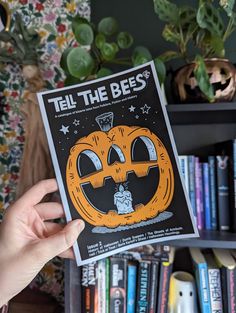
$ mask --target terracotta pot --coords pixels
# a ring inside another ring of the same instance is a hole
[[[232,63],[225,59],[219,59],[216,58],[212,59],[205,59],[206,68],[212,85],[213,86],[215,102],[227,102],[231,101],[234,97],[236,89],[236,69]],[[173,86],[175,101],[182,103],[193,103],[208,102],[206,96],[202,93],[194,76],[193,71],[196,63],[190,63],[180,68],[176,73],[173,79]]]

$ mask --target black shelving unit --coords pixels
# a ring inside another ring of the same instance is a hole
[[[204,157],[214,153],[213,146],[215,143],[236,138],[236,102],[234,103],[195,104],[173,104],[166,106],[177,148],[178,154],[192,154]],[[168,241],[168,244],[178,247],[189,247],[214,248],[221,248],[236,249],[236,235],[228,232],[210,231],[202,231],[199,238]],[[66,261],[65,282],[65,290],[67,297],[70,301],[65,304],[65,313],[82,313],[79,305],[80,299],[78,284],[76,277],[78,277],[78,269],[73,261]]]

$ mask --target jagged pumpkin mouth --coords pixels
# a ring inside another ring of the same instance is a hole
[[[124,191],[130,192],[132,199],[132,204],[133,210],[141,205],[145,205],[150,202],[157,190],[159,182],[159,169],[157,165],[154,165],[149,168],[147,175],[138,178],[134,171],[128,172],[126,181],[117,184],[111,176],[105,177],[103,186],[96,188],[94,188],[90,182],[82,183],[81,185],[81,189],[89,204],[96,210],[106,214],[112,210],[117,212],[117,207],[115,204],[114,195],[119,191],[120,185]],[[147,189],[146,186],[151,186]],[[125,196],[124,199],[125,202]]]

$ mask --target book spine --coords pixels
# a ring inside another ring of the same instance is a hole
[[[230,228],[230,224],[229,203],[229,193],[228,172],[228,156],[216,156],[217,170],[217,185],[218,203],[219,225],[219,229],[223,231],[228,231]]]
[[[136,292],[137,274],[137,264],[129,262],[128,264],[127,281],[127,313],[135,313],[136,303]]]
[[[204,225],[203,216],[203,207],[202,188],[202,171],[200,162],[198,157],[195,157],[195,173],[196,197],[196,201],[197,219],[197,226],[199,230],[202,230]]]
[[[212,230],[216,230],[218,229],[217,214],[217,207],[216,190],[217,186],[216,185],[216,171],[215,158],[214,156],[210,156],[208,157],[209,169],[209,175],[210,189],[211,213],[211,228]]]
[[[105,312],[108,313],[109,313],[110,297],[110,259],[108,258],[104,259],[106,260],[106,288],[105,286],[106,292],[106,308]]]
[[[149,303],[148,304],[149,299],[149,295],[150,275],[151,265],[150,261],[141,261],[139,262],[138,275],[137,295],[136,313],[148,313],[148,309]]]
[[[179,155],[180,166],[183,178],[184,178],[184,181],[187,193],[189,196],[189,181],[188,164],[188,157],[184,155],[180,156]]]
[[[162,262],[160,268],[159,286],[158,291],[158,296],[157,313],[167,313],[168,311],[168,297],[169,289],[170,277],[172,270],[172,263],[166,262]]]
[[[208,277],[208,271],[207,264],[205,263],[201,263],[199,264],[195,264],[195,268],[197,280],[198,290],[200,302],[201,309],[202,313],[211,313],[210,296],[209,284]]]
[[[202,164],[203,182],[203,196],[204,205],[205,221],[205,229],[207,230],[211,230],[211,215],[210,200],[209,175],[209,167],[207,162],[203,162]]]
[[[89,268],[88,265],[85,265],[81,267],[81,304],[82,312],[89,313],[90,313],[90,304],[91,306],[90,299],[90,289],[88,284],[89,280],[88,271]]]
[[[233,187],[234,185],[233,192],[233,197],[232,214],[233,219],[232,228],[233,232],[235,232],[236,234],[236,139],[234,140],[233,141],[233,179]]]
[[[97,279],[97,262],[92,262],[88,264],[88,282],[90,299],[90,303],[89,308],[90,308],[89,312],[91,313],[98,312],[96,311],[97,301],[97,293],[96,289]]]
[[[106,309],[106,260],[104,259],[98,261],[98,271],[97,276],[98,302],[98,313],[105,313]]]
[[[126,291],[127,273],[127,259],[111,258],[110,261],[110,313],[126,313],[126,299],[127,299],[126,295],[127,289]]]
[[[211,307],[212,313],[223,313],[222,293],[221,284],[220,274],[220,270],[218,269],[208,269],[209,286],[210,294]]]
[[[235,273],[236,269],[230,269],[225,267],[221,267],[221,281],[222,289],[223,307],[223,311],[226,312],[235,313],[236,311],[236,301],[235,296],[236,298]]]
[[[149,313],[156,313],[157,300],[158,284],[158,278],[159,266],[159,262],[157,261],[152,261],[151,263],[151,267],[150,284],[150,288],[149,307]]]
[[[190,200],[194,216],[196,221],[197,221],[196,203],[195,185],[195,165],[194,158],[196,158],[192,155],[188,156],[189,180],[189,192]]]

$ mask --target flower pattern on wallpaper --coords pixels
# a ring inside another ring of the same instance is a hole
[[[71,29],[71,24],[72,16],[78,13],[83,17],[90,19],[90,5],[89,0],[8,0],[7,2],[12,11],[13,19],[15,11],[21,14],[26,25],[35,27],[41,38],[41,43],[38,50],[39,56],[39,65],[48,89],[63,87],[64,75],[59,65],[61,54],[68,45],[73,44],[73,37]],[[25,83],[21,74],[21,69],[19,65],[8,65],[5,72],[0,72],[0,217],[4,210],[14,199],[16,187],[18,181],[20,164],[24,145],[24,131],[22,125],[22,118],[20,113],[20,109],[22,102],[22,97],[25,87]],[[63,277],[63,268],[62,263],[57,257],[54,261],[46,265],[45,269],[41,272],[32,284],[32,288],[39,288],[50,293],[60,300],[64,299],[62,287]]]

